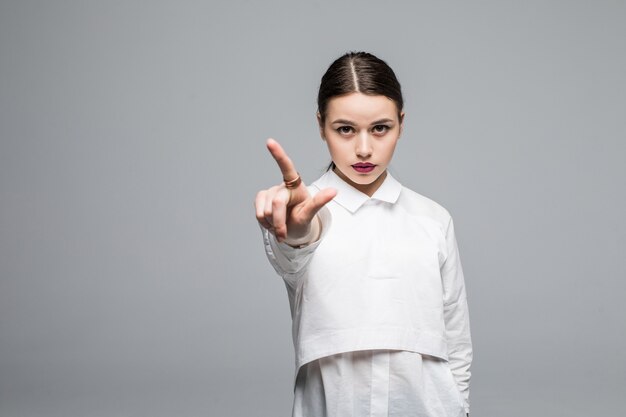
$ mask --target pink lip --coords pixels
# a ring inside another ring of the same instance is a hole
[[[358,172],[363,173],[367,173],[373,171],[376,166],[376,165],[369,163],[358,163],[351,166]]]

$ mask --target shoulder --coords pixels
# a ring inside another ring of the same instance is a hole
[[[440,204],[432,199],[421,194],[402,185],[402,189],[398,200],[398,204],[411,215],[420,216],[424,216],[430,218],[438,223],[442,224],[444,227],[449,223],[451,216],[448,210]]]
[[[328,185],[329,175],[330,177],[329,171],[326,171],[319,175],[320,176],[306,187],[311,195],[314,195],[322,189],[327,187],[329,184]]]
[[[321,192],[321,188],[318,183],[314,183],[307,185],[307,189],[310,195],[313,196],[319,192],[320,190]]]

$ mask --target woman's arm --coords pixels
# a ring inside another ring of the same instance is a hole
[[[471,373],[470,368],[473,355],[470,331],[469,314],[463,272],[452,219],[450,216],[446,234],[447,257],[441,267],[441,274],[444,292],[444,316],[448,349],[449,365],[464,401],[465,412],[469,414],[469,385]]]
[[[335,197],[337,191],[331,188],[318,191],[312,195],[309,190],[301,180],[292,162],[280,145],[272,139],[268,139],[267,144],[268,149],[278,164],[285,182],[257,193],[255,204],[256,218],[263,232],[266,253],[270,262],[277,272],[286,279],[288,274],[292,278],[301,271],[319,242],[330,223],[330,213],[324,206]],[[288,185],[294,182],[298,185]]]

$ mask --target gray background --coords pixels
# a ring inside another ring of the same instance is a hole
[[[471,394],[473,416],[623,416],[626,381],[625,278],[626,3],[622,1],[435,1],[429,2],[255,1],[2,1],[0,12],[0,416],[288,416],[291,408],[293,360],[287,292],[265,258],[253,210],[254,193],[280,181],[280,174],[263,143],[269,135],[281,141],[307,182],[319,177],[329,159],[318,133],[314,116],[318,81],[331,61],[348,50],[368,50],[382,57],[395,69],[406,95],[405,128],[391,170],[405,185],[443,204],[453,214],[467,282],[475,353]]]

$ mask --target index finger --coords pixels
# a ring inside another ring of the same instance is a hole
[[[283,180],[288,181],[292,180],[297,178],[298,174],[292,162],[278,142],[272,138],[268,139],[266,144],[268,149],[277,163],[281,171],[283,176]]]

